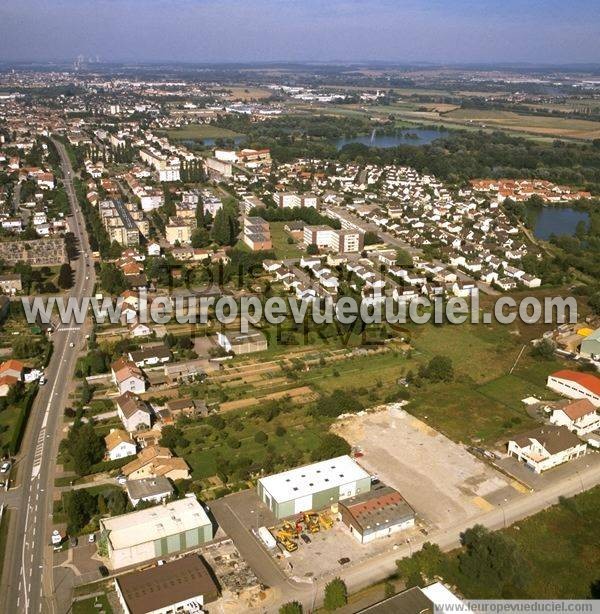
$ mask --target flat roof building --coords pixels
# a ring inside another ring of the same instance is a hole
[[[165,614],[175,612],[200,612],[205,604],[217,600],[219,593],[219,588],[204,560],[198,556],[190,555],[155,567],[122,575],[114,580],[116,592],[125,614]]]
[[[101,539],[106,539],[111,566],[115,569],[133,565],[159,557],[165,556],[198,546],[213,539],[213,526],[203,507],[194,496],[185,498],[162,505],[109,518],[100,518]]]
[[[369,491],[371,487],[371,479],[369,474],[348,456],[346,455],[301,467],[259,479],[257,486],[258,494],[261,499],[279,519],[305,511],[322,509],[340,501]]]

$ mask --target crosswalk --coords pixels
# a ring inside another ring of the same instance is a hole
[[[39,473],[41,465],[43,454],[46,430],[44,426],[40,431],[38,437],[35,450],[34,458],[34,462],[32,472],[32,479],[34,479]]]

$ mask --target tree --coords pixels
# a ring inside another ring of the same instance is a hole
[[[329,395],[322,396],[317,402],[313,413],[317,415],[322,415],[330,417],[336,417],[343,413],[355,413],[365,408],[358,399],[347,391],[342,389],[336,389]]]
[[[71,266],[67,263],[63,263],[60,268],[59,272],[58,281],[58,286],[62,289],[68,289],[72,287],[73,283],[73,272]]]
[[[69,533],[78,533],[88,524],[95,513],[97,513],[97,500],[88,491],[84,489],[74,490],[65,494],[65,509],[67,516],[67,529]]]
[[[192,234],[191,240],[191,244],[193,248],[202,248],[210,245],[211,241],[210,233],[206,228],[202,227],[197,227]]]
[[[302,604],[297,601],[293,601],[282,605],[279,609],[279,614],[303,614],[303,609]]]
[[[93,391],[86,378],[84,376],[82,384],[81,397],[81,401],[83,405],[87,405],[91,400],[93,395]]]
[[[550,360],[554,357],[555,345],[551,340],[547,339],[543,339],[542,341],[534,345],[531,350],[531,356],[545,360]]]
[[[316,462],[317,461],[323,460],[349,454],[351,451],[351,447],[347,441],[338,435],[331,433],[326,433],[322,438],[319,446],[315,449],[311,455],[311,459]]]
[[[309,255],[316,255],[320,252],[316,244],[312,243],[306,247],[306,253]]]
[[[419,374],[433,382],[451,382],[454,376],[454,372],[452,360],[449,357],[440,355],[435,355],[429,362],[426,367],[422,367]]]
[[[464,549],[459,556],[459,569],[466,577],[489,589],[489,595],[502,595],[505,590],[513,586],[522,587],[527,580],[528,572],[528,566],[521,553],[518,544],[500,532],[491,532],[482,525],[476,525],[461,534],[461,543]]]
[[[103,263],[100,272],[100,282],[103,288],[109,293],[114,295],[121,294],[128,286],[123,272],[112,263]]]
[[[65,441],[67,451],[73,462],[73,466],[78,475],[86,475],[94,464],[101,461],[105,452],[105,444],[104,440],[96,431],[92,422],[84,422],[80,420],[76,420],[72,426]]]
[[[364,236],[364,245],[369,245],[381,243],[382,241],[376,232],[372,231],[367,231]]]
[[[261,444],[265,444],[268,440],[268,438],[267,434],[263,431],[257,431],[255,434],[254,438],[255,442]]]
[[[173,425],[165,425],[161,431],[160,445],[167,448],[172,449],[179,447],[185,447],[190,443],[185,437],[182,430],[178,427]]]
[[[336,577],[327,584],[325,588],[324,605],[325,609],[331,611],[342,607],[346,605],[348,600],[347,588],[344,582],[338,577]]]

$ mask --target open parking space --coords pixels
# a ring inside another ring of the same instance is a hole
[[[365,469],[399,491],[415,510],[419,519],[431,527],[440,528],[489,510],[500,503],[522,495],[523,488],[519,489],[514,482],[472,455],[463,446],[453,442],[421,421],[408,414],[397,406],[391,405],[374,411],[344,418],[334,425],[333,430],[342,436],[359,449],[364,455],[357,460]]]
[[[536,473],[530,469],[522,462],[513,457],[505,457],[495,462],[504,471],[526,485],[533,490],[541,490],[550,486],[557,482],[566,478],[571,477],[575,480],[582,480],[580,472],[591,467],[600,466],[600,453],[590,450],[586,455],[563,464],[548,470],[540,474]],[[582,484],[582,491],[584,486],[588,488],[588,484]]]

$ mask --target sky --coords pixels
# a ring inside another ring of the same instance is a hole
[[[278,61],[367,61],[458,63],[524,62],[538,64],[600,63],[600,0],[16,0],[0,0],[0,61],[38,60],[69,60],[79,55],[98,56],[104,61],[245,62]]]

